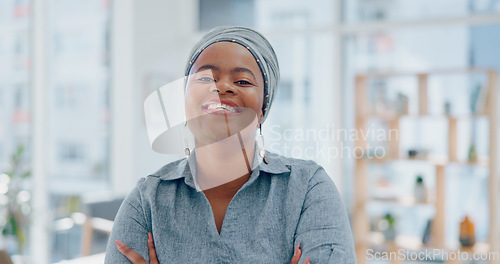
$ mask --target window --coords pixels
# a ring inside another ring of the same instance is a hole
[[[56,105],[58,109],[64,111],[76,109],[80,106],[80,100],[85,99],[84,93],[84,89],[83,85],[75,84],[62,84],[55,88]]]
[[[255,18],[254,11],[254,0],[199,0],[199,30],[204,31],[208,30],[214,27],[225,25],[236,25],[249,27],[253,27]]]
[[[1,142],[1,134],[0,136],[0,160],[3,160],[4,158],[4,151],[3,144]],[[0,162],[0,169],[2,169],[3,165],[2,167]]]
[[[25,149],[29,148],[28,143],[30,124],[30,105],[31,99],[29,94],[30,74],[30,32],[29,28],[30,16],[30,1],[24,0],[9,0],[5,1],[0,1],[0,147],[0,173],[5,169],[4,165],[8,163],[11,156],[16,150],[19,144],[24,144]]]
[[[60,162],[65,163],[71,163],[80,162],[84,161],[85,157],[85,155],[84,146],[78,143],[60,143],[58,151],[58,155]]]
[[[49,172],[57,181],[61,181],[59,168],[64,167],[67,173],[66,178],[77,177],[83,180],[96,181],[95,175],[88,173],[87,167],[102,166],[107,160],[109,143],[108,139],[109,121],[107,117],[109,109],[109,102],[107,98],[109,87],[109,66],[106,59],[108,55],[108,26],[109,10],[106,1],[97,0],[87,1],[70,1],[52,0],[48,10],[50,19],[48,32],[52,51],[48,59],[49,68],[50,104],[50,128],[49,141],[54,153]],[[101,174],[99,180],[101,184],[109,179],[107,173]],[[75,189],[74,193],[79,193],[85,190]]]
[[[423,0],[415,1],[393,0],[343,0],[344,6],[344,21],[348,23],[379,21],[405,21],[431,19],[451,18],[465,16],[472,14],[488,14],[500,12],[500,1],[496,0],[483,0],[479,1],[459,0]]]
[[[78,201],[78,197],[87,192],[109,191],[109,135],[110,131],[109,112],[109,88],[110,70],[108,62],[109,52],[109,25],[110,11],[107,0],[49,0],[47,10],[48,25],[47,32],[50,51],[47,55],[49,93],[47,102],[49,107],[48,116],[48,167],[50,204],[54,219],[69,217],[71,213],[77,210],[69,205],[67,201]],[[80,252],[79,243],[69,244],[64,241],[73,241],[79,234],[78,229],[55,229],[51,233],[51,262],[78,256]]]

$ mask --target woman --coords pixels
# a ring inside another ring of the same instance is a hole
[[[135,189],[128,195],[117,214],[107,250],[106,263],[209,263],[310,263],[355,263],[353,240],[346,212],[336,187],[323,168],[314,162],[289,158],[266,152],[260,139],[256,145],[255,135],[268,115],[279,82],[279,67],[273,48],[262,35],[251,29],[240,27],[218,27],[206,34],[195,47],[186,68],[185,102],[187,126],[195,138],[195,149],[192,153],[186,148],[188,158],[168,164],[155,173],[139,181]]]

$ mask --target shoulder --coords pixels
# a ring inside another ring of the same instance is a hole
[[[268,152],[269,162],[268,166],[283,166],[287,168],[290,172],[290,177],[296,177],[302,181],[309,182],[313,180],[331,180],[331,179],[326,172],[323,167],[312,160],[307,160],[288,157],[283,156],[279,154]]]
[[[140,193],[155,192],[156,189],[159,183],[164,180],[170,180],[172,181],[184,177],[183,173],[185,168],[186,158],[184,158],[169,163],[163,166],[159,169],[152,173],[146,176],[141,178],[137,181],[136,186],[133,191]]]
[[[299,196],[312,199],[323,199],[326,197],[333,198],[336,200],[340,200],[340,195],[336,186],[331,178],[322,166],[311,160],[306,160],[287,157],[273,153],[269,153],[269,165],[288,168],[289,174],[286,185],[293,190]]]
[[[167,179],[175,178],[179,176],[182,176],[182,173],[186,164],[187,159],[185,158],[181,158],[183,159],[176,160],[167,164],[163,166],[155,172],[151,174],[150,174],[146,177],[154,177],[158,178]]]
[[[317,164],[315,161],[292,158],[274,154],[272,160],[278,161],[286,166],[290,169],[289,185],[297,196],[303,198],[303,208],[307,208],[314,204],[323,202],[328,203],[335,208],[344,208],[341,196],[339,191],[332,179],[321,165]]]
[[[306,160],[287,157],[272,153],[269,159],[269,166],[273,161],[277,164],[282,164],[289,169],[289,173],[288,177],[275,177],[278,179],[285,179],[278,182],[282,182],[289,192],[283,192],[287,194],[291,193],[292,195],[287,196],[289,202],[295,206],[300,205],[302,211],[311,206],[311,205],[324,203],[328,204],[334,208],[342,208],[343,206],[340,194],[335,184],[323,167],[314,161],[310,160]]]

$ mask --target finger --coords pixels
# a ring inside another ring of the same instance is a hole
[[[133,250],[118,240],[116,240],[115,243],[116,244],[119,251],[124,255],[134,264],[147,264],[143,257]]]
[[[300,243],[298,243],[294,250],[294,253],[292,258],[290,264],[298,264],[302,253],[300,247]]]
[[[148,244],[150,260],[150,264],[159,264],[159,261],[158,261],[156,252],[153,237],[151,231],[150,233],[149,231],[148,236]]]
[[[310,264],[310,259],[308,256],[304,261],[304,263],[302,264]]]

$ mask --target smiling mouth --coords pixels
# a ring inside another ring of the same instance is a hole
[[[241,113],[243,111],[237,106],[233,106],[223,103],[211,102],[202,106],[202,109],[205,113],[217,115],[237,115]]]

